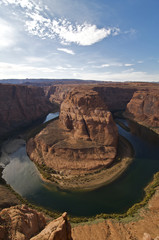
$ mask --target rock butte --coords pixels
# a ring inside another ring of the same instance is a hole
[[[118,134],[117,128],[111,114],[99,96],[97,92],[90,90],[89,92],[81,91],[71,91],[61,105],[60,115],[60,119],[55,121],[49,125],[37,135],[29,140],[27,143],[27,153],[32,160],[40,165],[45,165],[55,171],[52,175],[59,185],[64,188],[68,188],[68,181],[72,183],[73,178],[87,174],[91,174],[108,166],[114,161],[117,152]],[[73,187],[78,188],[79,182],[77,180]]]

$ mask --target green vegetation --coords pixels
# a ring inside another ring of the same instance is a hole
[[[145,206],[154,194],[156,190],[156,189],[159,185],[159,172],[158,172],[154,175],[153,180],[153,181],[149,183],[147,187],[145,189],[145,195],[144,199],[140,202],[135,204],[130,208],[129,208],[127,212],[122,214],[114,214],[116,213],[110,214],[102,213],[93,217],[89,218],[85,217],[70,217],[70,221],[74,223],[88,222],[93,221],[99,219],[106,219],[110,218],[118,220],[123,220],[121,219],[127,218],[131,219],[131,217],[135,217],[134,216],[141,208]]]
[[[93,221],[101,221],[102,219],[106,219],[110,218],[118,220],[122,220],[126,219],[129,221],[135,216],[142,207],[146,206],[146,205],[153,195],[155,193],[156,189],[159,185],[159,172],[158,172],[154,175],[153,180],[153,181],[149,183],[147,187],[145,189],[145,195],[144,199],[140,202],[135,204],[130,208],[129,208],[127,212],[120,214],[113,213],[111,214],[102,213],[92,217],[78,217],[70,216],[68,217],[71,223],[77,224],[80,223],[90,223]],[[22,204],[26,204],[27,206],[45,214],[46,215],[51,217],[52,218],[56,218],[60,216],[61,214],[60,212],[52,211],[46,209],[40,206],[38,206],[28,202],[25,198],[22,197],[12,189],[10,185],[6,185],[7,188],[16,195],[16,197],[20,200]]]

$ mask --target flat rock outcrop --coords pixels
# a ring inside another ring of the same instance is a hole
[[[125,116],[149,128],[150,128],[158,133],[159,133],[159,92],[154,90],[150,91],[139,91],[135,92],[131,100],[128,104],[126,109]]]
[[[36,120],[42,117],[43,117],[49,112],[53,110],[53,106],[48,100],[45,96],[44,91],[42,88],[24,86],[16,85],[0,84],[0,137],[4,136],[17,128],[26,126]]]
[[[99,97],[98,93],[91,90],[90,92],[80,91],[74,91],[70,92],[62,104],[60,112],[60,119],[50,124],[36,136],[28,141],[27,146],[27,153],[33,161],[42,166],[46,166],[52,169],[51,175],[60,186],[67,189],[69,187],[68,180],[72,187],[73,187],[73,178],[76,178],[76,183],[74,187],[79,187],[80,183],[79,177],[87,174],[91,174],[107,167],[114,161],[117,152],[118,134],[117,128],[110,112],[108,111],[106,106]]]
[[[0,212],[0,240],[35,240],[71,240],[71,229],[70,225],[67,220],[67,214],[65,213],[60,217],[57,219],[51,221],[50,223],[46,224],[46,220],[44,216],[40,213],[33,209],[29,208],[25,205],[17,205],[17,206],[4,209]]]

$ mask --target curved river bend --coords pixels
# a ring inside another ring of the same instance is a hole
[[[50,210],[60,211],[61,212],[66,211],[70,214],[76,216],[91,216],[102,213],[120,213],[127,210],[130,207],[136,202],[140,201],[144,195],[144,188],[152,178],[154,173],[159,172],[159,137],[147,129],[127,120],[121,119],[119,120],[130,127],[130,133],[118,126],[119,133],[128,139],[135,149],[135,157],[132,163],[123,175],[115,181],[107,186],[105,186],[95,190],[87,192],[69,192],[60,190],[50,183],[45,182],[41,179],[38,171],[35,165],[28,157],[26,153],[25,142],[23,139],[13,139],[4,143],[2,147],[2,154],[0,160],[0,165],[4,166],[3,177],[7,183],[11,185],[13,189],[32,203],[42,206]],[[57,113],[52,115],[49,114],[45,121],[45,122],[57,116]]]

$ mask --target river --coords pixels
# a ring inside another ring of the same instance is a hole
[[[48,209],[62,212],[66,211],[73,216],[91,216],[102,213],[121,213],[125,211],[135,203],[141,200],[144,195],[144,188],[152,178],[154,173],[159,172],[159,137],[149,130],[130,121],[123,119],[119,120],[129,127],[131,131],[127,131],[118,125],[119,133],[128,139],[134,147],[135,152],[135,156],[133,161],[124,174],[115,181],[107,186],[105,186],[95,190],[86,192],[72,192],[60,190],[52,184],[43,181],[40,177],[40,175],[36,167],[26,154],[26,144],[24,140],[20,138],[11,139],[3,143],[2,150],[2,154],[0,160],[0,165],[4,167],[3,176],[7,183],[11,185],[13,189],[30,202]],[[44,122],[48,121],[57,116],[58,113],[47,116]]]

